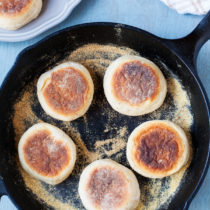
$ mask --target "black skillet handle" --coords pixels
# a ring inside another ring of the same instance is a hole
[[[192,69],[194,70],[194,73],[196,73],[196,63],[198,54],[201,48],[205,43],[206,41],[210,39],[210,11],[209,11],[199,24],[190,34],[185,37],[179,39],[173,40],[163,40],[168,47],[176,52],[180,58],[181,57],[184,62],[185,63]]]
[[[183,61],[192,70],[197,74],[196,69],[197,56],[201,48],[205,43],[207,41],[210,39],[210,10],[207,14],[193,31],[188,35],[182,38],[174,40],[162,39],[166,45],[178,55]],[[189,200],[184,203],[183,206],[179,206],[176,210],[187,210],[189,207],[191,200],[190,198]]]

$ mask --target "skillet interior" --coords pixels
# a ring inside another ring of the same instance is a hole
[[[209,122],[207,110],[203,97],[194,77],[186,66],[180,61],[178,57],[169,50],[158,40],[151,35],[140,30],[122,26],[106,25],[88,25],[80,27],[75,27],[63,31],[50,38],[43,41],[24,51],[19,57],[12,70],[3,85],[0,95],[0,113],[1,119],[0,123],[1,149],[1,174],[7,189],[11,197],[20,208],[27,209],[31,208],[36,209],[49,208],[35,199],[33,195],[26,190],[16,164],[16,150],[14,144],[14,129],[12,123],[13,106],[19,95],[31,81],[56,63],[63,59],[72,51],[85,44],[91,43],[106,44],[111,44],[128,47],[140,53],[141,55],[150,59],[157,63],[159,59],[180,79],[187,92],[190,97],[192,112],[194,116],[194,123],[191,129],[191,133],[194,150],[194,154],[192,162],[189,168],[184,182],[178,192],[173,198],[168,207],[170,209],[175,209],[182,208],[195,188],[202,175],[207,160],[209,144]],[[123,118],[116,118],[113,123],[120,123],[124,120],[129,120],[129,133],[136,126],[136,122],[130,118]],[[99,122],[100,118],[96,118],[92,125],[98,132],[102,132]],[[81,128],[81,118],[74,122]],[[42,111],[38,105],[34,107],[38,113]],[[144,122],[149,119],[146,115],[143,119]],[[97,97],[102,97],[103,89]],[[48,117],[41,119],[47,122]],[[55,124],[59,125],[59,121],[54,121]],[[121,161],[125,161],[123,158]]]

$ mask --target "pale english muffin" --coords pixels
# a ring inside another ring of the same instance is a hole
[[[63,131],[56,127],[46,123],[38,123],[33,126],[26,131],[21,138],[18,145],[18,149],[19,159],[22,166],[30,175],[46,183],[54,185],[59,183],[66,179],[70,174],[73,170],[76,158],[76,149],[75,145],[69,136],[66,135]]]
[[[0,27],[9,30],[15,30],[25,25],[34,19],[38,16],[41,10],[42,6],[42,0],[0,0]]]
[[[57,66],[51,70],[41,75],[38,81],[37,86],[37,93],[39,101],[42,107],[47,114],[56,119],[66,121],[70,121],[80,117],[85,114],[89,107],[92,101],[94,91],[94,87],[92,79],[87,69],[82,65],[77,63],[71,62],[67,62]]]
[[[105,95],[108,101],[112,108],[122,114],[132,116],[136,116],[146,114],[151,112],[159,108],[162,104],[165,98],[167,90],[167,86],[166,81],[162,73],[158,67],[152,62],[142,57],[130,55],[126,55],[119,58],[110,64],[106,71],[104,78],[104,89]]]
[[[79,185],[79,194],[83,204],[87,210],[132,210],[136,208],[139,202],[140,196],[140,191],[138,182],[135,176],[132,171],[125,167],[119,164],[114,161],[108,159],[99,160],[95,161],[86,167],[83,171],[80,178]]]
[[[181,169],[187,162],[189,158],[190,152],[190,148],[188,140],[184,132],[180,127],[173,123],[169,121],[154,120],[143,123],[135,129],[131,134],[128,140],[127,147],[127,158],[132,168],[137,172],[142,175],[146,177],[153,178],[160,178],[168,176],[175,173]]]

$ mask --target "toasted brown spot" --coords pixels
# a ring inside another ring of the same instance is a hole
[[[114,93],[119,99],[127,102],[133,105],[137,105],[143,102],[149,98],[153,98],[154,97],[157,90],[158,84],[158,79],[153,69],[147,65],[142,63],[139,61],[131,61],[133,62],[128,62],[121,65],[119,69],[116,72],[113,77],[113,85]]]
[[[137,160],[141,162],[148,167],[152,169],[164,170],[168,170],[172,168],[178,158],[179,154],[179,150],[178,143],[180,140],[175,131],[172,131],[171,129],[164,127],[159,126],[155,127],[152,127],[148,129],[145,129],[136,139],[137,148],[136,149],[136,156]]]
[[[98,206],[100,208],[106,210],[113,209],[117,207],[120,207],[127,198],[128,194],[128,187],[127,180],[122,173],[118,171],[115,169],[108,167],[102,167],[97,169],[96,169],[92,172],[90,182],[89,180],[88,187],[88,191],[90,198],[94,204]]]
[[[27,163],[31,168],[37,172],[42,175],[49,176],[56,176],[70,161],[70,155],[66,146],[62,145],[63,144],[59,141],[54,140],[50,135],[49,131],[45,130],[41,130],[43,131],[40,131],[28,138],[25,144],[23,149],[24,151],[24,157]]]
[[[66,68],[52,73],[51,80],[50,84],[46,87],[43,93],[44,96],[49,106],[50,106],[57,112],[63,114],[69,114],[74,113],[81,109],[83,106],[88,94],[89,88],[88,84],[86,80],[82,74],[76,70],[72,68]]]
[[[0,13],[13,14],[21,12],[21,10],[22,10],[32,1],[30,0],[0,0]]]

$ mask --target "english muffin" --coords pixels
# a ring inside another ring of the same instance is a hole
[[[19,159],[22,166],[25,171],[35,178],[52,185],[59,184],[68,177],[73,170],[76,158],[76,147],[71,138],[58,128],[49,124],[45,123],[39,123],[34,125],[25,132],[21,138],[18,145],[18,149]]]
[[[59,65],[55,67],[51,70],[41,75],[38,81],[37,86],[37,93],[39,101],[42,107],[47,114],[56,119],[66,121],[70,121],[80,117],[85,114],[89,107],[92,101],[94,91],[94,87],[92,79],[87,69],[82,65],[78,63],[72,62],[67,62]]]
[[[132,171],[125,167],[119,164],[114,161],[107,159],[99,160],[93,162],[84,169],[81,175],[79,183],[79,194],[83,204],[87,210],[99,210],[97,209],[106,210],[132,210],[136,208],[139,202],[140,196],[140,191],[138,182],[135,176]]]
[[[42,6],[42,0],[0,0],[0,27],[4,29],[11,30],[16,30],[27,24],[38,16],[41,10]]]
[[[177,125],[172,122],[163,120],[154,120],[143,123],[136,128],[134,130],[129,137],[127,145],[127,150],[126,152],[128,161],[130,165],[135,171],[143,176],[151,178],[162,178],[170,175],[175,173],[181,169],[187,162],[189,158],[190,150],[189,143],[184,131]]]
[[[110,64],[105,73],[104,80],[104,89],[105,95],[109,103],[113,109],[120,113],[125,115],[134,116],[143,115],[151,112],[159,108],[162,104],[165,98],[167,90],[167,86],[166,81],[162,73],[158,67],[154,63],[147,59],[139,56],[130,55],[126,55],[117,59]]]

